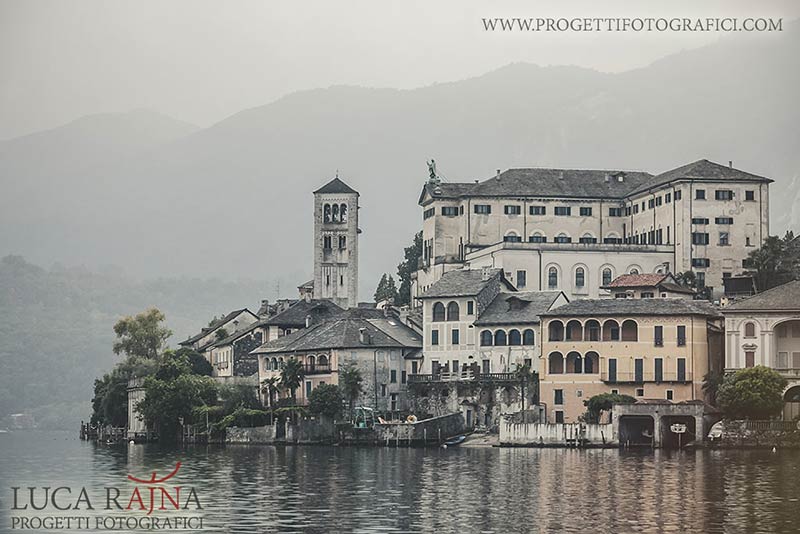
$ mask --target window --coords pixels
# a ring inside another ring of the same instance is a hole
[[[567,206],[557,206],[554,208],[554,212],[556,216],[567,216],[571,215],[571,207]]]
[[[658,325],[654,327],[654,334],[655,346],[663,346],[664,344],[663,333],[663,326]]]
[[[641,358],[635,358],[634,361],[634,380],[636,383],[640,383],[644,382],[644,360]]]
[[[605,268],[602,272],[602,284],[604,285],[608,285],[611,283],[612,279],[612,272],[610,268]]]
[[[474,313],[474,301],[471,301],[471,300],[467,302],[467,315],[473,315]]]
[[[719,217],[715,218],[715,223],[719,225],[732,225],[733,223],[733,218],[731,217]]]
[[[745,200],[748,201],[754,201],[755,199],[754,191],[752,190],[749,190],[745,191]]]
[[[592,216],[592,208],[590,207],[580,207],[579,210],[580,216],[588,217],[586,216]]]
[[[677,345],[680,346],[685,346],[686,344],[686,326],[684,325],[681,325],[677,326]]]
[[[751,242],[751,238],[749,236],[747,237],[746,238],[746,247],[751,247],[753,246]]]
[[[617,358],[608,358],[608,374],[607,378],[609,382],[613,383],[617,381]]]
[[[655,200],[651,198],[651,199],[648,200],[648,208],[653,209],[655,205]]]
[[[344,284],[344,276],[342,275],[340,275],[340,286],[343,286]]]
[[[704,274],[706,273],[701,271],[696,273],[697,286],[701,288],[705,287],[706,275]]]
[[[548,284],[549,288],[558,288],[558,272],[556,267],[551,267],[548,271]]]
[[[451,332],[451,341],[452,345],[459,345],[460,343],[460,333],[459,329],[458,329],[453,328]]]
[[[534,330],[530,329],[526,329],[523,333],[523,337],[522,341],[523,345],[534,345],[535,343]]]
[[[397,371],[393,369],[391,370],[390,371],[390,383],[396,383],[397,381]]]
[[[386,384],[381,384],[381,396],[384,397],[386,396],[387,390]]]
[[[407,380],[407,374],[405,370],[401,371],[401,382],[402,384],[406,384]]]
[[[431,332],[431,345],[435,346],[439,345],[439,333],[438,329],[433,329]]]
[[[744,332],[744,336],[748,338],[752,338],[756,337],[755,330],[755,324],[751,322],[749,322],[745,324]]]
[[[338,241],[339,249],[342,250],[346,249],[346,242],[347,240],[346,236],[339,236]]]
[[[726,246],[730,245],[729,238],[729,232],[720,232],[719,235],[719,246]]]
[[[480,345],[483,346],[491,346],[493,341],[493,337],[491,331],[485,330],[481,332],[480,337]]]
[[[695,192],[695,199],[698,200],[705,200],[706,198],[706,193],[704,189],[697,189]]]
[[[417,374],[418,372],[418,362],[416,361],[412,361],[411,365],[412,365],[411,373],[413,374]]]
[[[639,212],[639,206],[640,205],[636,204],[634,205],[633,206],[633,213],[636,214]]]
[[[563,405],[564,403],[564,399],[563,390],[561,389],[555,389],[554,392],[554,404],[557,405]]]
[[[432,313],[434,322],[441,322],[446,320],[446,315],[445,308],[444,304],[440,302],[433,303]]]
[[[642,292],[641,294],[641,298],[644,299],[650,299],[654,298],[654,293],[652,292]]]
[[[715,199],[718,200],[733,200],[734,196],[734,192],[730,190],[716,190],[715,193]]]
[[[521,333],[517,329],[513,329],[509,331],[508,338],[508,346],[518,346],[522,344]]]
[[[555,239],[555,242],[564,244],[571,243],[572,239],[568,236],[567,235],[562,233],[563,234],[559,234]]]
[[[494,346],[507,346],[507,336],[505,330],[496,330],[494,337]]]
[[[692,244],[697,245],[709,245],[709,233],[704,233],[692,232]]]
[[[529,210],[530,215],[546,215],[546,207],[544,206],[531,206],[530,205]]]
[[[444,216],[448,216],[450,217],[459,215],[459,208],[455,206],[443,206],[441,209],[441,214]]]
[[[664,197],[664,201],[666,204],[671,203],[672,196],[671,193],[666,193]]]
[[[597,243],[597,238],[594,237],[590,235],[587,234],[579,238],[579,242],[585,244],[592,244]]]
[[[526,271],[524,270],[518,270],[516,273],[516,280],[517,284],[516,285],[518,289],[522,289],[526,287]]]
[[[666,399],[671,401],[674,397],[674,391],[672,390],[666,390]]]
[[[505,205],[504,208],[504,213],[507,215],[520,215],[521,213],[521,207],[518,205]]]
[[[692,218],[692,224],[699,225],[705,225],[709,224],[709,219],[707,218]]]
[[[583,288],[585,285],[585,271],[583,267],[578,267],[575,272],[575,286],[578,288]]]
[[[476,204],[474,207],[474,212],[475,214],[479,214],[486,215],[491,214],[491,206],[489,205]]]
[[[609,209],[609,217],[622,217],[623,215],[623,208],[619,207],[612,207],[610,208]]]
[[[686,382],[686,358],[677,358],[677,380],[680,382]]]
[[[659,383],[663,381],[663,358],[654,358],[654,376],[655,382]]]
[[[755,366],[755,352],[751,351],[746,351],[745,354],[745,366],[749,368]]]
[[[639,397],[643,397],[644,395],[644,388],[637,388],[635,391],[635,396]]]
[[[676,201],[681,200],[682,196],[682,191],[680,190],[676,190],[674,193],[674,198]]]
[[[514,234],[511,234],[504,236],[503,241],[506,242],[521,242],[522,240],[523,239],[519,236]]]
[[[657,206],[661,206],[662,204],[662,198],[661,196],[657,196],[655,200],[655,205]]]
[[[529,237],[529,242],[534,243],[545,243],[546,241],[546,236],[539,234],[534,234]]]
[[[556,410],[555,413],[555,423],[558,424],[563,424],[564,422],[564,412],[561,410]]]
[[[460,309],[458,303],[452,300],[447,306],[447,321],[458,321],[460,317]]]
[[[707,258],[693,258],[691,264],[692,262],[692,267],[709,267],[710,265],[710,260]]]
[[[436,208],[432,207],[423,212],[423,219],[427,219],[434,216],[435,214],[435,209]]]
[[[332,249],[332,237],[330,236],[323,236],[323,249],[328,250]]]

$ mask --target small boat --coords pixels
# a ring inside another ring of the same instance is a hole
[[[456,446],[462,443],[466,438],[463,434],[459,436],[453,437],[445,441],[443,445],[444,448],[455,446]]]

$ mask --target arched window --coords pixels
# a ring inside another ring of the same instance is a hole
[[[755,329],[755,324],[751,322],[749,322],[745,324],[744,331],[744,336],[750,338],[754,337],[756,336]]]
[[[579,374],[583,372],[582,357],[578,352],[568,352],[566,362],[567,368],[566,372],[569,373]]]
[[[635,267],[630,269],[629,274],[633,274],[634,275],[639,274],[639,270]]]
[[[339,205],[337,204],[333,204],[332,207],[332,222],[338,222],[339,220]]]
[[[323,354],[318,356],[318,365],[322,367],[327,367],[328,365],[328,360],[327,356]]]
[[[323,210],[324,222],[327,223],[331,222],[331,208],[330,204],[325,204]]]
[[[513,329],[509,331],[508,340],[508,344],[512,346],[517,346],[522,344],[522,338],[519,330]]]
[[[494,346],[503,346],[507,345],[507,336],[505,330],[496,330],[494,337]]]
[[[548,339],[550,341],[563,341],[564,335],[564,327],[562,322],[557,320],[549,322],[548,329],[549,334]]]
[[[504,242],[521,242],[522,238],[513,231],[510,231],[509,233],[504,236]]]
[[[536,231],[533,235],[529,236],[529,242],[534,243],[546,243],[547,239],[545,235],[540,232]]]
[[[620,341],[620,328],[618,322],[612,319],[608,319],[603,324],[602,333],[602,337],[603,341]]]
[[[564,371],[563,365],[564,365],[563,355],[558,352],[554,352],[549,355],[548,360],[548,372],[551,374],[562,374]]]
[[[564,233],[560,233],[555,239],[555,243],[571,243],[571,237]]]
[[[271,369],[274,370],[278,370],[278,361],[277,359],[273,357],[271,360]]]
[[[596,320],[592,319],[587,321],[585,325],[584,338],[585,341],[600,341],[600,323]]]
[[[602,272],[602,285],[606,286],[610,284],[612,280],[612,272],[610,268],[605,268]]]
[[[483,346],[491,346],[492,344],[493,339],[492,332],[488,330],[483,330],[480,335],[480,345]]]
[[[583,267],[577,267],[575,271],[575,286],[578,288],[583,288],[585,285],[585,271]]]
[[[308,356],[307,361],[308,368],[311,370],[314,370],[316,361],[315,362],[315,358],[312,354],[311,356]]]
[[[558,287],[558,271],[556,267],[553,266],[548,269],[548,284],[549,288],[554,289]]]
[[[599,372],[599,355],[595,352],[587,352],[584,357],[584,374],[591,374]]]
[[[622,341],[638,341],[638,326],[636,322],[632,320],[627,320],[623,322],[621,332],[621,337]]]
[[[453,301],[448,304],[447,309],[447,321],[459,321],[459,306],[457,302]]]
[[[523,342],[522,340],[523,345],[534,345],[535,341],[534,330],[530,329],[526,329],[523,333]]]
[[[341,223],[342,222],[346,222],[347,220],[347,206],[346,204],[342,204],[341,203],[339,213]]]
[[[581,341],[583,336],[582,327],[580,322],[576,320],[572,320],[567,323],[566,328],[566,333],[565,340],[572,341]]]
[[[446,316],[444,304],[440,302],[435,302],[432,309],[433,321],[438,322],[445,321]]]

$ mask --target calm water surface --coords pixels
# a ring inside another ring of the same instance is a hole
[[[17,432],[0,435],[0,531],[11,531],[11,486],[85,486],[91,492],[110,486],[132,489],[125,477],[128,473],[147,478],[153,470],[166,475],[179,460],[184,465],[172,483],[195,487],[204,509],[188,513],[203,515],[204,532],[586,532],[691,532],[792,533],[800,531],[800,453],[796,451],[708,451],[688,452],[534,449],[439,449],[239,446],[168,449],[150,445],[101,446],[80,441],[72,433]]]

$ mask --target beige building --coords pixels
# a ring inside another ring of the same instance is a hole
[[[662,274],[658,273],[643,273],[641,274],[627,274],[619,276],[610,283],[600,287],[605,292],[604,296],[618,299],[631,298],[682,298],[692,300],[695,295],[695,291],[679,284],[671,273]]]
[[[640,399],[661,399],[673,401],[703,400],[702,384],[704,375],[711,369],[722,369],[722,321],[719,311],[707,302],[682,299],[586,299],[576,301],[542,313],[543,342],[539,365],[541,402],[545,406],[548,423],[575,422],[585,412],[584,401],[600,393],[621,393]]]
[[[785,405],[784,418],[788,421],[800,416],[800,281],[792,281],[723,308],[725,319],[726,352],[725,369],[729,371],[760,365],[775,369],[788,379],[789,383],[784,394]]]
[[[739,272],[746,256],[768,236],[768,187],[771,180],[727,166],[703,160],[654,176],[644,172],[558,169],[510,169],[490,179],[468,183],[444,183],[434,176],[424,187],[418,203],[422,208],[423,255],[411,291],[416,300],[447,271],[464,268],[503,268],[506,278],[519,289],[564,291],[569,298],[598,298],[602,287],[621,274],[659,273],[693,271],[717,295],[722,292],[722,278]]]

